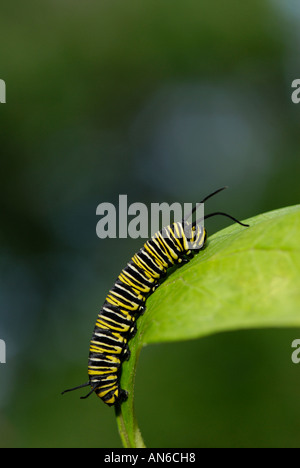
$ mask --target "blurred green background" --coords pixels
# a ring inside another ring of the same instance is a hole
[[[113,411],[95,397],[79,401],[80,392],[61,397],[61,390],[86,381],[89,343],[97,313],[119,272],[144,241],[128,239],[101,240],[96,237],[96,206],[103,201],[117,203],[119,194],[128,194],[128,202],[195,202],[220,186],[229,185],[230,189],[209,202],[209,210],[225,210],[242,219],[273,209],[299,203],[299,181],[300,107],[291,102],[291,82],[300,76],[299,5],[298,1],[230,0],[225,2],[203,1],[87,1],[47,0],[40,2],[3,2],[0,17],[0,78],[7,82],[7,104],[0,104],[1,152],[0,193],[1,221],[0,238],[1,256],[0,338],[7,342],[7,363],[0,365],[0,447],[121,447]],[[300,367],[291,362],[291,340],[300,337],[300,329],[288,330],[264,330],[222,334],[191,342],[150,346],[143,350],[136,375],[136,412],[146,444],[150,447],[189,447],[300,446]],[[214,219],[206,223],[210,233],[227,226],[228,220]]]

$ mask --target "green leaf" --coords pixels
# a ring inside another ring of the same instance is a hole
[[[129,361],[124,363],[121,381],[121,386],[129,392],[128,400],[121,406],[117,414],[119,428],[124,447],[145,447],[134,414],[134,384],[137,361],[143,346],[152,343],[193,339],[222,331],[266,327],[285,327],[300,326],[300,204],[263,214],[245,221],[251,225],[248,229],[235,224],[209,237],[205,248],[187,264],[175,270],[147,301],[147,311],[138,321],[138,333],[130,343],[131,357]]]

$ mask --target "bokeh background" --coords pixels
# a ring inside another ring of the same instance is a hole
[[[291,82],[300,76],[300,8],[298,0],[228,0],[224,2],[184,0],[106,1],[31,0],[2,3],[0,19],[0,78],[7,82],[7,104],[0,104],[1,159],[0,182],[0,267],[1,285],[0,308],[0,336],[7,344],[7,363],[0,365],[0,447],[121,447],[113,410],[94,397],[81,401],[78,392],[61,397],[61,390],[86,381],[89,342],[99,308],[118,274],[132,254],[139,249],[143,241],[129,239],[99,240],[96,235],[96,206],[103,201],[117,203],[119,194],[127,194],[129,202],[195,202],[220,186],[229,185],[230,189],[209,202],[209,210],[225,210],[242,219],[270,210],[299,203],[300,107],[291,102]],[[143,350],[138,367],[136,387],[136,413],[146,444],[150,447],[189,447],[300,446],[300,367],[291,362],[291,341],[300,337],[300,329],[247,331],[222,334],[191,342],[150,346]],[[228,225],[226,219],[213,219],[206,224],[211,233]]]

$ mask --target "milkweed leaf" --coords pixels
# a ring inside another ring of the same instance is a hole
[[[124,363],[120,386],[129,392],[128,400],[123,403],[117,418],[123,444],[128,447],[145,447],[134,414],[134,385],[137,361],[143,346],[155,343],[195,339],[218,332],[267,327],[300,327],[300,204],[262,214],[244,221],[251,226],[245,229],[236,223],[208,238],[206,247],[187,264],[175,270],[147,301],[146,313],[138,319],[138,333],[130,343],[131,357],[129,361]]]

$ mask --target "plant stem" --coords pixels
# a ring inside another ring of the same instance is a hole
[[[128,426],[125,421],[121,407],[116,407],[116,413],[117,423],[119,431],[120,436],[122,441],[123,447],[128,448],[144,448],[146,447],[140,432],[137,422],[136,418],[133,411],[131,412],[132,416],[130,421],[127,420]]]

